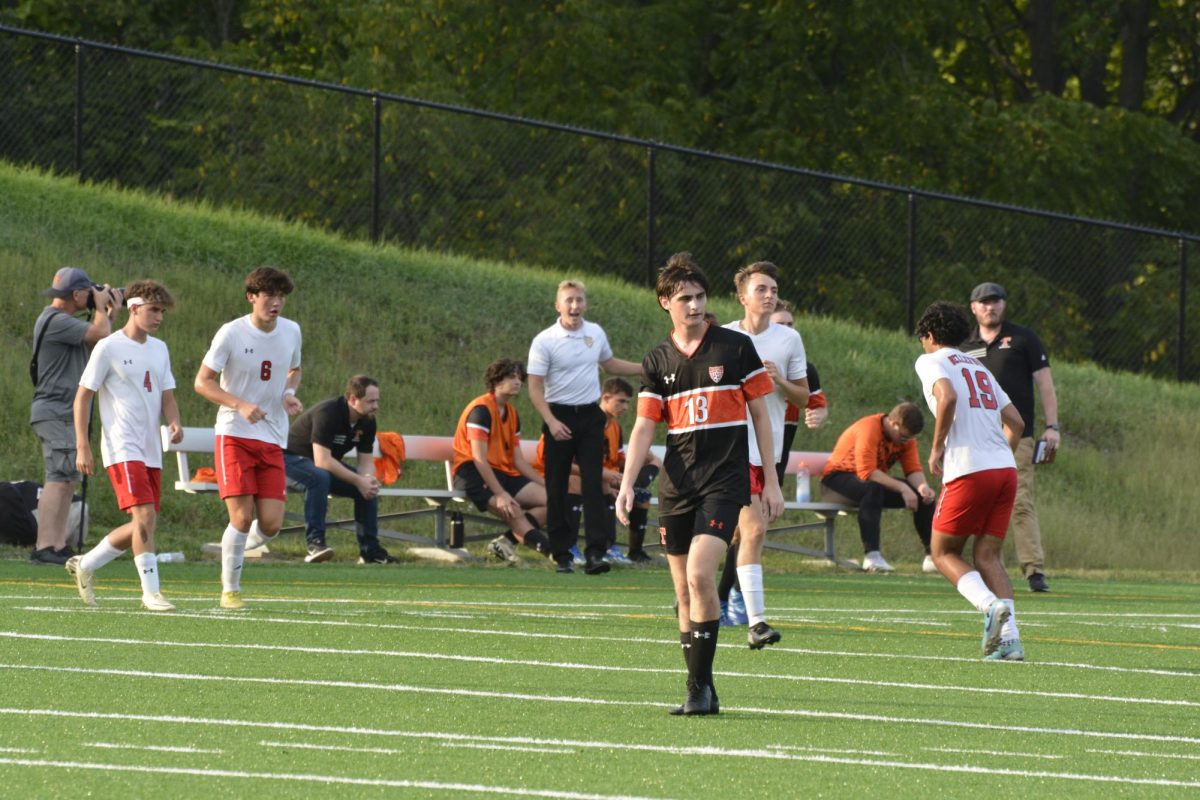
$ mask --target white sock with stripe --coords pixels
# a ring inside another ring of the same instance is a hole
[[[156,553],[150,552],[135,556],[133,560],[138,573],[144,595],[151,595],[159,593],[160,587]]]
[[[754,626],[760,622],[765,622],[765,599],[761,564],[751,564],[737,567],[738,578],[745,605],[750,626]]]
[[[124,554],[125,550],[117,548],[110,544],[106,536],[91,550],[81,558],[80,568],[92,571],[97,570]]]
[[[243,566],[245,545],[249,533],[239,531],[230,524],[224,531],[221,542],[222,562],[221,575],[223,592],[240,592],[240,578]]]
[[[987,608],[997,599],[995,595],[987,586],[978,571],[972,570],[961,577],[956,587],[960,594],[982,613],[986,612]]]

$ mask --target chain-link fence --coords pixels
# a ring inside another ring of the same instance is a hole
[[[972,285],[991,279],[1007,286],[1014,317],[1035,326],[1055,360],[1091,360],[1108,367],[1183,380],[1200,379],[1197,322],[1186,310],[1188,247],[1200,237],[1085,219],[880,184],[502,115],[25,31],[0,25],[0,158],[186,198],[254,209],[350,236],[567,270],[587,269],[647,284],[670,252],[689,249],[716,275],[753,260],[775,260],[785,271],[780,293],[806,310],[909,331],[923,305],[937,298],[966,299]]]

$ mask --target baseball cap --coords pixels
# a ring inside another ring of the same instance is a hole
[[[76,291],[92,288],[93,283],[89,276],[80,267],[61,267],[56,273],[51,287],[43,291],[43,296],[58,298],[66,298]]]
[[[990,298],[1007,299],[1007,291],[1000,285],[993,282],[987,282],[977,285],[972,291],[970,297],[970,302],[981,301]]]

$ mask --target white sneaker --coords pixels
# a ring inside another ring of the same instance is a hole
[[[884,559],[879,551],[871,551],[865,554],[862,567],[864,571],[871,572],[890,572],[895,569]]]
[[[65,564],[66,571],[74,578],[79,594],[86,606],[93,607],[99,607],[94,592],[94,571],[84,569],[80,566],[82,557],[77,555],[70,558]]]
[[[925,555],[922,565],[922,573],[935,574],[939,572],[939,571],[934,561],[930,555]]]
[[[255,526],[248,534],[245,546],[245,550],[255,550],[265,546],[268,540],[262,535]]]
[[[176,607],[164,598],[161,593],[155,593],[153,594],[143,594],[141,602],[142,607],[151,611],[175,611]]]
[[[488,550],[497,560],[511,564],[521,563],[521,558],[517,555],[515,545],[508,540],[506,536],[502,535],[497,537],[489,543]]]

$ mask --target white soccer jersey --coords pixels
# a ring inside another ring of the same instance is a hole
[[[954,420],[948,433],[943,464],[943,482],[947,483],[968,473],[1015,466],[1015,460],[1002,426],[1000,411],[1012,402],[992,374],[980,361],[953,348],[945,347],[934,352],[921,355],[914,363],[929,407],[935,417],[937,405],[932,386],[940,379],[948,379],[957,396]]]
[[[605,333],[599,325],[584,320],[578,330],[569,331],[557,319],[553,325],[539,333],[531,343],[527,367],[527,373],[545,377],[545,398],[548,404],[582,405],[598,402],[601,395],[598,364],[613,358],[613,353]]]
[[[255,424],[249,423],[234,410],[223,406],[218,410],[215,428],[216,435],[227,435],[273,443],[286,448],[289,421],[283,406],[283,393],[286,387],[288,370],[300,367],[302,340],[298,323],[279,317],[273,331],[261,331],[252,324],[250,314],[221,326],[203,360],[203,364],[220,374],[220,385],[223,390],[260,407],[266,414],[266,418]]]
[[[792,328],[772,322],[764,331],[758,334],[750,334],[741,327],[741,321],[734,321],[723,326],[728,329],[747,335],[754,343],[757,354],[762,361],[773,361],[787,380],[794,381],[807,378],[807,358],[800,334]],[[775,386],[774,391],[764,397],[770,417],[774,456],[771,465],[778,463],[782,457],[783,435],[786,414],[787,398],[779,387]],[[752,465],[763,466],[763,460],[758,448],[753,422],[747,412],[747,426],[750,461]]]
[[[162,392],[176,389],[165,342],[149,336],[145,343],[134,342],[120,330],[97,342],[80,380],[80,385],[97,393],[102,426],[101,455],[105,467],[129,461],[140,461],[150,468],[162,468],[162,450],[158,430],[162,409]]]

